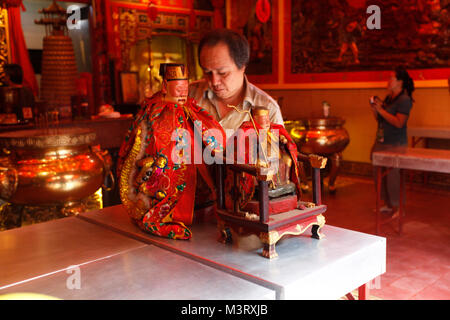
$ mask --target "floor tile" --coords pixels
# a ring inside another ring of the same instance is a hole
[[[418,300],[450,300],[450,291],[449,289],[444,287],[440,284],[439,283],[435,283],[425,288],[412,297],[411,299]]]
[[[447,211],[450,206],[450,190],[443,190],[417,184],[407,184],[406,216],[403,222],[403,232],[399,236],[396,221],[383,226],[381,235],[387,238],[387,260],[386,273],[381,276],[381,288],[370,290],[373,294],[382,299],[404,300],[409,299],[449,299],[450,283],[450,228],[450,216]],[[338,178],[336,194],[331,195],[324,191],[323,202],[329,207],[325,215],[328,224],[375,235],[375,216],[373,212],[375,205],[375,199],[373,179],[358,178],[343,176]]]

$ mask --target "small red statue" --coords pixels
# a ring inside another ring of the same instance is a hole
[[[293,208],[297,208],[297,203],[300,199],[301,193],[299,177],[298,154],[296,145],[285,128],[281,125],[270,122],[268,109],[263,107],[257,107],[252,110],[251,121],[244,122],[239,129],[237,136],[236,161],[254,165],[260,168],[266,169],[269,175],[272,175],[269,187],[269,197],[274,198],[289,194],[297,194],[297,200],[293,204]],[[240,209],[244,211],[249,209],[247,205],[252,199],[254,195],[257,183],[255,178],[249,174],[243,173],[240,178]],[[226,183],[229,189],[232,184],[231,179],[233,175],[229,171]],[[227,203],[227,207],[231,206],[232,199],[228,196]],[[228,189],[228,194],[233,194]]]

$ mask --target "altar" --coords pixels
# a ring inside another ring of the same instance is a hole
[[[271,261],[257,254],[263,249],[257,237],[242,238],[230,247],[217,241],[217,231],[214,221],[207,219],[192,226],[194,237],[188,241],[175,241],[150,235],[142,231],[130,222],[123,206],[119,205],[66,218],[6,231],[0,233],[0,242],[4,244],[0,257],[3,265],[0,272],[0,295],[11,293],[37,293],[60,299],[203,299],[237,300],[260,299],[339,299],[355,289],[362,287],[360,293],[367,293],[368,283],[386,272],[386,238],[380,237],[326,225],[323,230],[327,237],[319,241],[308,236],[285,238],[278,245],[279,257]],[[72,280],[78,274],[79,288]]]

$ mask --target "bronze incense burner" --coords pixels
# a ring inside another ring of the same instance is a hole
[[[338,174],[342,152],[346,147],[350,140],[347,130],[344,128],[345,120],[339,117],[331,117],[327,118],[306,118],[293,121],[285,121],[285,126],[291,136],[295,141],[300,152],[307,154],[316,154],[327,157],[330,161],[330,171],[329,175],[328,188],[331,193],[335,192],[335,181]],[[305,176],[303,172],[302,180],[305,181]]]
[[[107,151],[103,151],[92,145],[97,135],[89,129],[79,128],[54,128],[16,131],[0,134],[0,146],[1,150],[0,163],[0,198],[13,206],[22,208],[14,212],[23,211],[23,206],[36,206],[45,207],[56,206],[64,210],[64,216],[75,214],[84,211],[80,201],[93,195],[102,186],[106,176],[111,173],[110,169],[112,161]]]

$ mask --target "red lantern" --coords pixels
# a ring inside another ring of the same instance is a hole
[[[223,28],[224,24],[223,19],[223,13],[222,13],[225,2],[224,0],[211,0],[211,2],[214,8],[214,28]]]
[[[196,14],[194,10],[195,9],[191,9],[191,11],[189,17],[189,28],[190,30],[194,30],[196,25]]]
[[[255,7],[256,11],[256,15],[259,21],[263,23],[265,23],[269,20],[271,12],[270,4],[268,0],[258,0]]]
[[[224,4],[224,0],[212,0],[213,7],[216,9],[220,9],[223,8]]]
[[[151,1],[148,6],[147,10],[147,14],[149,18],[151,21],[155,21],[157,17],[158,13],[158,10],[156,6],[152,4],[154,3]]]

